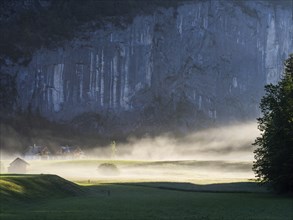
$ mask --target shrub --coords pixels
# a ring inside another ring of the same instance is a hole
[[[110,176],[119,175],[120,172],[118,168],[115,164],[109,163],[103,163],[98,166],[98,172],[103,175],[108,175]]]

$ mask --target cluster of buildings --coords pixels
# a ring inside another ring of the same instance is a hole
[[[53,153],[45,146],[38,146],[34,144],[33,146],[29,146],[24,153],[24,158],[30,160],[40,160],[59,159],[80,159],[85,157],[85,155],[83,151],[82,151],[80,147],[68,146],[60,146],[58,150],[54,153]]]
[[[53,154],[47,147],[43,146],[38,146],[34,144],[33,146],[29,146],[26,150],[23,155],[24,159],[18,158],[11,162],[8,168],[8,173],[26,173],[27,167],[30,164],[24,160],[41,160],[60,159],[80,159],[85,157],[85,155],[83,151],[82,151],[80,147],[68,146],[60,146],[58,150],[58,151]]]

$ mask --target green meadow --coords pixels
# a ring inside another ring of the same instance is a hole
[[[293,220],[293,198],[285,195],[277,195],[266,191],[253,182],[245,182],[202,184],[167,182],[137,182],[133,181],[129,182],[103,182],[98,180],[94,180],[90,182],[83,180],[72,182],[55,175],[18,175],[2,174],[0,177],[0,206],[1,211],[0,220],[25,219],[31,220],[48,219],[60,220],[89,219],[180,219],[190,219],[194,220],[198,219],[207,220],[217,219],[221,220],[232,219],[271,220],[275,219],[286,220]]]

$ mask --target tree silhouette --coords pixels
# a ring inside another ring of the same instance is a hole
[[[253,169],[258,179],[261,183],[266,183],[278,192],[293,192],[293,55],[292,53],[285,62],[285,71],[279,83],[275,85],[270,84],[265,86],[265,94],[261,101],[260,106],[263,116],[257,119],[258,121],[258,127],[262,134],[255,140],[254,145],[259,147],[254,151],[255,155],[255,160],[253,165]]]

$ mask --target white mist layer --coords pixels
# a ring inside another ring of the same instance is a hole
[[[153,138],[149,137],[139,139],[131,138],[127,144],[116,143],[116,155],[111,157],[112,153],[111,145],[107,148],[99,148],[86,152],[86,158],[75,160],[29,160],[28,173],[39,174],[37,173],[52,174],[56,174],[69,179],[77,179],[113,181],[164,181],[187,182],[199,182],[200,180],[223,179],[249,179],[254,177],[252,170],[253,152],[253,148],[251,144],[259,134],[256,123],[252,122],[242,124],[234,125],[197,132],[189,135],[183,138],[176,138],[169,135],[165,135]],[[119,171],[118,175],[107,174],[99,172],[99,165],[103,163],[111,163],[116,165]],[[2,153],[1,158],[3,164],[6,169],[15,157],[5,157]]]
[[[116,159],[139,160],[153,160],[157,161],[162,160],[216,160],[243,161],[253,161],[253,149],[252,144],[259,133],[255,122],[250,122],[248,123],[240,124],[217,128],[201,131],[188,135],[183,138],[175,138],[168,134],[153,138],[149,137],[145,137],[140,139],[130,138],[127,144],[117,144],[117,148]],[[107,158],[110,154],[111,150],[110,147],[107,149],[103,149],[97,148],[89,154],[99,158]]]

